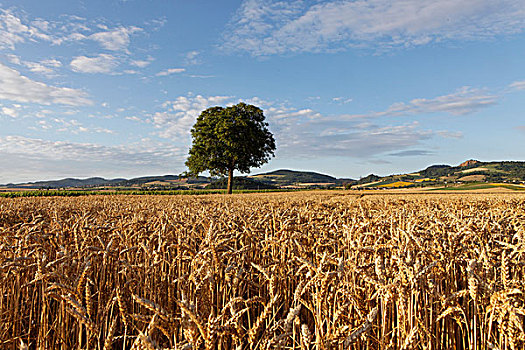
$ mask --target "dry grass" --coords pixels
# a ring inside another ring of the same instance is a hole
[[[0,199],[0,349],[260,349],[524,349],[525,196],[519,194],[379,195],[361,197],[323,192],[232,196],[27,198]]]
[[[382,188],[389,188],[406,187],[414,184],[414,182],[401,181],[397,181],[392,183],[377,186],[377,187]]]

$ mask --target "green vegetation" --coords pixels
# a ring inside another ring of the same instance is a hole
[[[287,170],[278,170],[272,172],[250,176],[248,178],[268,184],[278,186],[288,186],[300,184],[315,184],[338,185],[342,185],[346,182],[353,181],[348,179],[340,179],[327,175],[311,172]]]
[[[440,189],[451,189],[451,187],[445,187],[446,183],[460,186],[455,186],[458,190],[465,189],[473,189],[492,188],[494,183],[496,187],[505,187],[518,190],[523,189],[519,186],[511,186],[512,183],[517,184],[521,182],[525,182],[525,162],[483,162],[471,160],[457,166],[443,165],[432,165],[421,171],[412,173],[378,177],[371,175],[356,182],[356,184],[367,188],[388,187],[387,185],[400,181],[407,182],[413,182],[413,187],[440,186]],[[462,187],[461,184],[467,184]],[[475,187],[469,187],[470,184]],[[498,185],[501,183],[505,185]]]
[[[249,190],[270,189],[274,190],[278,188],[276,186],[259,181],[244,177],[235,177],[233,183],[233,190]],[[228,178],[224,178],[210,184],[206,186],[206,189],[227,189],[228,182]]]
[[[53,196],[66,197],[72,197],[96,195],[195,195],[218,194],[223,194],[227,192],[220,189],[206,189],[204,190],[154,190],[150,191],[138,190],[108,191],[56,190],[17,191],[9,192],[0,192],[0,198],[37,197],[49,197]],[[294,190],[282,189],[264,189],[246,189],[234,190],[233,193],[247,193],[270,192],[289,192]]]
[[[432,165],[434,166],[430,166],[424,170],[419,172],[420,176],[424,178],[427,177],[432,178],[436,177],[447,176],[454,172],[454,168],[448,165]]]
[[[269,130],[262,110],[256,106],[241,103],[227,108],[217,107],[208,108],[201,113],[191,131],[192,137],[192,147],[189,152],[189,156],[186,162],[190,174],[196,175],[209,169],[211,176],[228,176],[228,184],[227,189],[228,193],[232,193],[233,172],[236,170],[242,173],[249,173],[251,168],[260,166],[268,162],[274,154],[275,148],[275,141],[272,134]]]
[[[525,187],[510,184],[490,183],[481,183],[471,183],[463,184],[456,186],[447,187],[443,187],[432,189],[432,191],[440,191],[442,190],[453,191],[478,190],[483,189],[500,188],[504,188],[513,190],[518,191],[524,191]]]
[[[381,177],[374,174],[371,174],[367,176],[358,180],[356,183],[357,184],[366,184],[368,183],[380,181],[382,179]]]

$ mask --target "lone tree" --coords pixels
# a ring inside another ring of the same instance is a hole
[[[269,130],[262,110],[255,106],[241,103],[227,108],[219,107],[212,107],[205,110],[201,113],[191,131],[192,137],[192,144],[186,164],[190,174],[195,175],[209,169],[211,176],[228,175],[228,184],[227,189],[228,195],[232,193],[233,172],[236,170],[242,173],[249,173],[251,167],[259,167],[269,161],[274,154],[275,148],[275,141],[272,134]]]

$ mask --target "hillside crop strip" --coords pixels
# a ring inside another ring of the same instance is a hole
[[[525,282],[525,195],[519,194],[377,195],[373,196],[337,195],[327,192],[300,192],[214,196],[101,196],[0,199],[0,349],[74,349],[336,349],[524,349]]]

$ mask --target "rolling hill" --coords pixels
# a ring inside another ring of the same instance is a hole
[[[203,185],[210,183],[210,179],[206,177],[182,178],[177,175],[167,175],[163,176],[151,176],[128,179],[119,178],[115,179],[106,179],[99,177],[86,178],[86,179],[69,178],[58,180],[31,182],[14,184],[0,185],[0,188],[36,189],[85,188],[116,187],[114,188],[139,187],[166,187],[179,188],[187,187],[191,185]]]
[[[495,184],[499,183],[506,184],[521,184],[525,183],[525,162],[517,161],[507,161],[485,162],[470,159],[456,166],[442,164],[438,165],[432,165],[420,171],[403,174],[390,175],[378,178],[375,176],[369,179],[363,178],[353,185],[354,188],[367,188],[420,187],[459,186],[464,184],[489,183]]]
[[[308,171],[297,171],[284,169],[236,178],[240,185],[249,188],[319,188],[342,187],[361,189],[378,189],[419,187],[451,187],[469,184],[514,184],[520,186],[525,185],[525,162],[517,161],[504,161],[484,162],[471,159],[456,166],[443,164],[431,165],[424,169],[414,172],[384,176],[371,174],[358,180],[354,180],[346,178],[336,178],[329,175]],[[19,189],[53,189],[88,188],[92,189],[103,188],[126,189],[132,188],[157,189],[177,189],[202,188],[214,182],[224,180],[205,177],[201,176],[188,178],[177,175],[165,175],[163,176],[148,176],[129,179],[106,179],[99,177],[93,177],[84,179],[68,178],[60,180],[31,182],[14,184],[0,185],[0,190]],[[220,182],[213,186],[223,186]]]
[[[280,187],[317,187],[336,186],[340,186],[355,181],[351,179],[340,179],[327,175],[314,172],[302,171],[298,171],[283,169],[265,173],[248,176],[246,177],[254,180]]]
[[[14,184],[0,185],[0,189],[36,189],[101,188],[147,188],[180,189],[204,187],[220,179],[215,179],[201,176],[188,178],[176,175],[166,175],[162,176],[149,176],[130,179],[106,179],[98,177],[83,179],[69,178],[60,180],[31,182]],[[243,177],[236,177],[236,180],[241,181],[243,186],[248,186],[249,189],[255,188],[266,189],[284,187],[316,187],[339,186],[354,180],[349,179],[340,179],[327,175],[311,172],[307,172],[288,170],[278,170],[273,172]],[[220,182],[217,186],[221,186]]]

